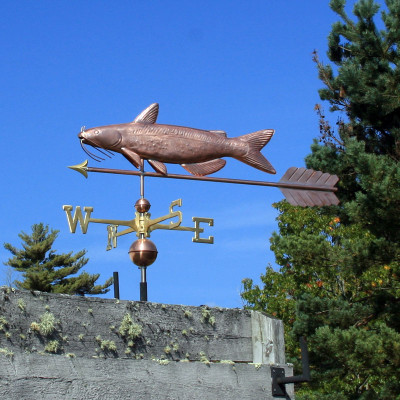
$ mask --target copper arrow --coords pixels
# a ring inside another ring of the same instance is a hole
[[[86,159],[83,163],[68,167],[81,173],[87,178],[89,172],[93,172],[151,177],[189,180],[249,185],[276,187],[280,189],[289,203],[293,205],[306,206],[313,206],[336,205],[340,203],[334,192],[338,189],[334,186],[339,180],[337,176],[310,169],[293,167],[289,168],[279,182],[273,182],[211,177],[202,177],[189,175],[175,174],[168,174],[166,175],[158,173],[104,168],[88,167],[88,162]]]

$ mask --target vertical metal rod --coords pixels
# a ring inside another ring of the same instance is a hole
[[[114,298],[119,299],[120,299],[119,286],[119,275],[117,271],[113,272],[113,278],[114,294]]]
[[[141,171],[140,178],[140,195],[143,200],[144,196],[144,160],[142,160],[142,164],[140,168],[140,173]]]
[[[140,267],[141,271],[141,282],[146,282],[146,267]]]
[[[146,267],[141,266],[143,267],[139,267],[141,271],[140,293],[140,301],[148,301],[147,292],[146,270]],[[144,199],[144,160],[141,160],[142,164],[140,168],[140,195],[141,199]],[[140,233],[139,238],[140,239],[145,239],[145,237],[144,233]],[[145,213],[140,213],[140,216],[143,217]]]
[[[140,168],[140,173],[141,171],[140,178],[140,195],[141,199],[144,199],[144,160],[142,160],[142,164]],[[139,239],[143,239],[145,238],[144,233],[140,233],[139,238]],[[145,213],[140,213],[140,215],[143,219],[144,214]]]

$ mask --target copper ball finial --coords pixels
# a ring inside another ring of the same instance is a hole
[[[135,207],[137,211],[137,212],[142,213],[146,212],[150,209],[151,205],[149,201],[147,199],[143,198],[140,199],[135,202]]]
[[[151,240],[147,239],[138,239],[130,246],[129,253],[130,258],[132,262],[136,265],[140,267],[146,267],[152,264],[156,260],[158,252],[156,246]]]

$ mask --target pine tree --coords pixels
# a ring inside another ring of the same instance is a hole
[[[24,281],[15,281],[17,288],[29,290],[36,290],[44,292],[62,293],[84,295],[102,294],[108,292],[113,282],[112,278],[108,279],[103,285],[94,285],[101,274],[96,274],[90,275],[86,271],[74,277],[82,267],[87,264],[88,259],[84,257],[86,250],[82,250],[75,254],[71,252],[66,254],[56,254],[56,251],[52,249],[53,244],[57,237],[59,231],[51,229],[49,233],[49,227],[42,223],[32,225],[32,235],[22,232],[18,235],[23,242],[22,249],[18,249],[9,243],[4,243],[4,248],[11,252],[13,257],[3,264],[9,266],[22,273]]]
[[[263,287],[255,286],[251,280],[244,280],[244,291],[242,295],[249,307],[263,310],[284,320],[287,333],[288,350],[293,361],[298,358],[297,337],[302,334],[308,336],[313,382],[298,389],[297,399],[383,399],[400,399],[400,142],[400,58],[398,48],[400,36],[400,0],[386,0],[386,11],[381,13],[382,31],[377,28],[378,5],[372,0],[358,0],[353,8],[354,18],[350,18],[345,11],[345,0],[331,0],[330,5],[342,20],[333,25],[328,39],[329,47],[328,57],[333,65],[325,65],[314,55],[320,78],[325,86],[320,92],[321,99],[329,103],[331,112],[338,117],[335,129],[325,115],[321,104],[316,107],[320,120],[320,138],[311,147],[312,152],[306,159],[306,167],[337,174],[340,178],[338,195],[342,203],[337,207],[303,209],[291,206],[284,201],[274,205],[279,210],[278,225],[279,231],[271,239],[271,247],[281,268],[276,272],[270,266],[262,277]]]

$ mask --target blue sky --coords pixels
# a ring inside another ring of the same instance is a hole
[[[70,234],[62,205],[94,206],[93,218],[130,219],[134,217],[134,203],[139,197],[139,178],[91,173],[88,179],[66,167],[87,159],[76,138],[81,126],[90,127],[131,121],[151,103],[158,102],[160,106],[158,122],[214,130],[224,130],[232,137],[271,127],[277,132],[262,152],[277,170],[276,176],[264,173],[231,158],[215,176],[246,179],[278,181],[290,166],[302,167],[313,138],[318,135],[318,119],[313,109],[319,100],[317,90],[321,87],[311,53],[315,49],[319,50],[321,60],[326,62],[326,38],[336,17],[324,0],[212,1],[136,1],[4,1],[0,4],[2,61],[0,65],[1,91],[2,155],[0,161],[2,182],[0,240],[19,246],[18,232],[30,232],[31,224],[43,222],[60,231],[54,247],[59,252],[77,251],[85,248],[90,261],[84,269],[90,273],[101,272],[99,283],[119,271],[121,299],[138,300],[140,272],[130,261],[127,252],[136,237],[132,234],[120,238],[117,249],[106,252],[106,225],[89,224],[88,234]],[[213,245],[192,243],[189,232],[154,231],[151,238],[159,250],[158,260],[148,269],[149,301],[193,305],[205,304],[240,308],[241,280],[247,276],[258,282],[268,263],[274,263],[274,256],[269,247],[269,236],[277,227],[272,203],[283,198],[278,189],[148,178],[145,197],[152,203],[151,212],[153,217],[166,214],[171,201],[182,197],[183,226],[192,226],[191,216],[215,218],[215,226],[206,230],[216,238]],[[119,154],[100,165],[89,159],[89,166],[127,169],[134,168]],[[186,173],[181,167],[168,165],[170,173]],[[0,261],[6,261],[10,254],[0,247]],[[105,297],[113,297],[112,290]]]

